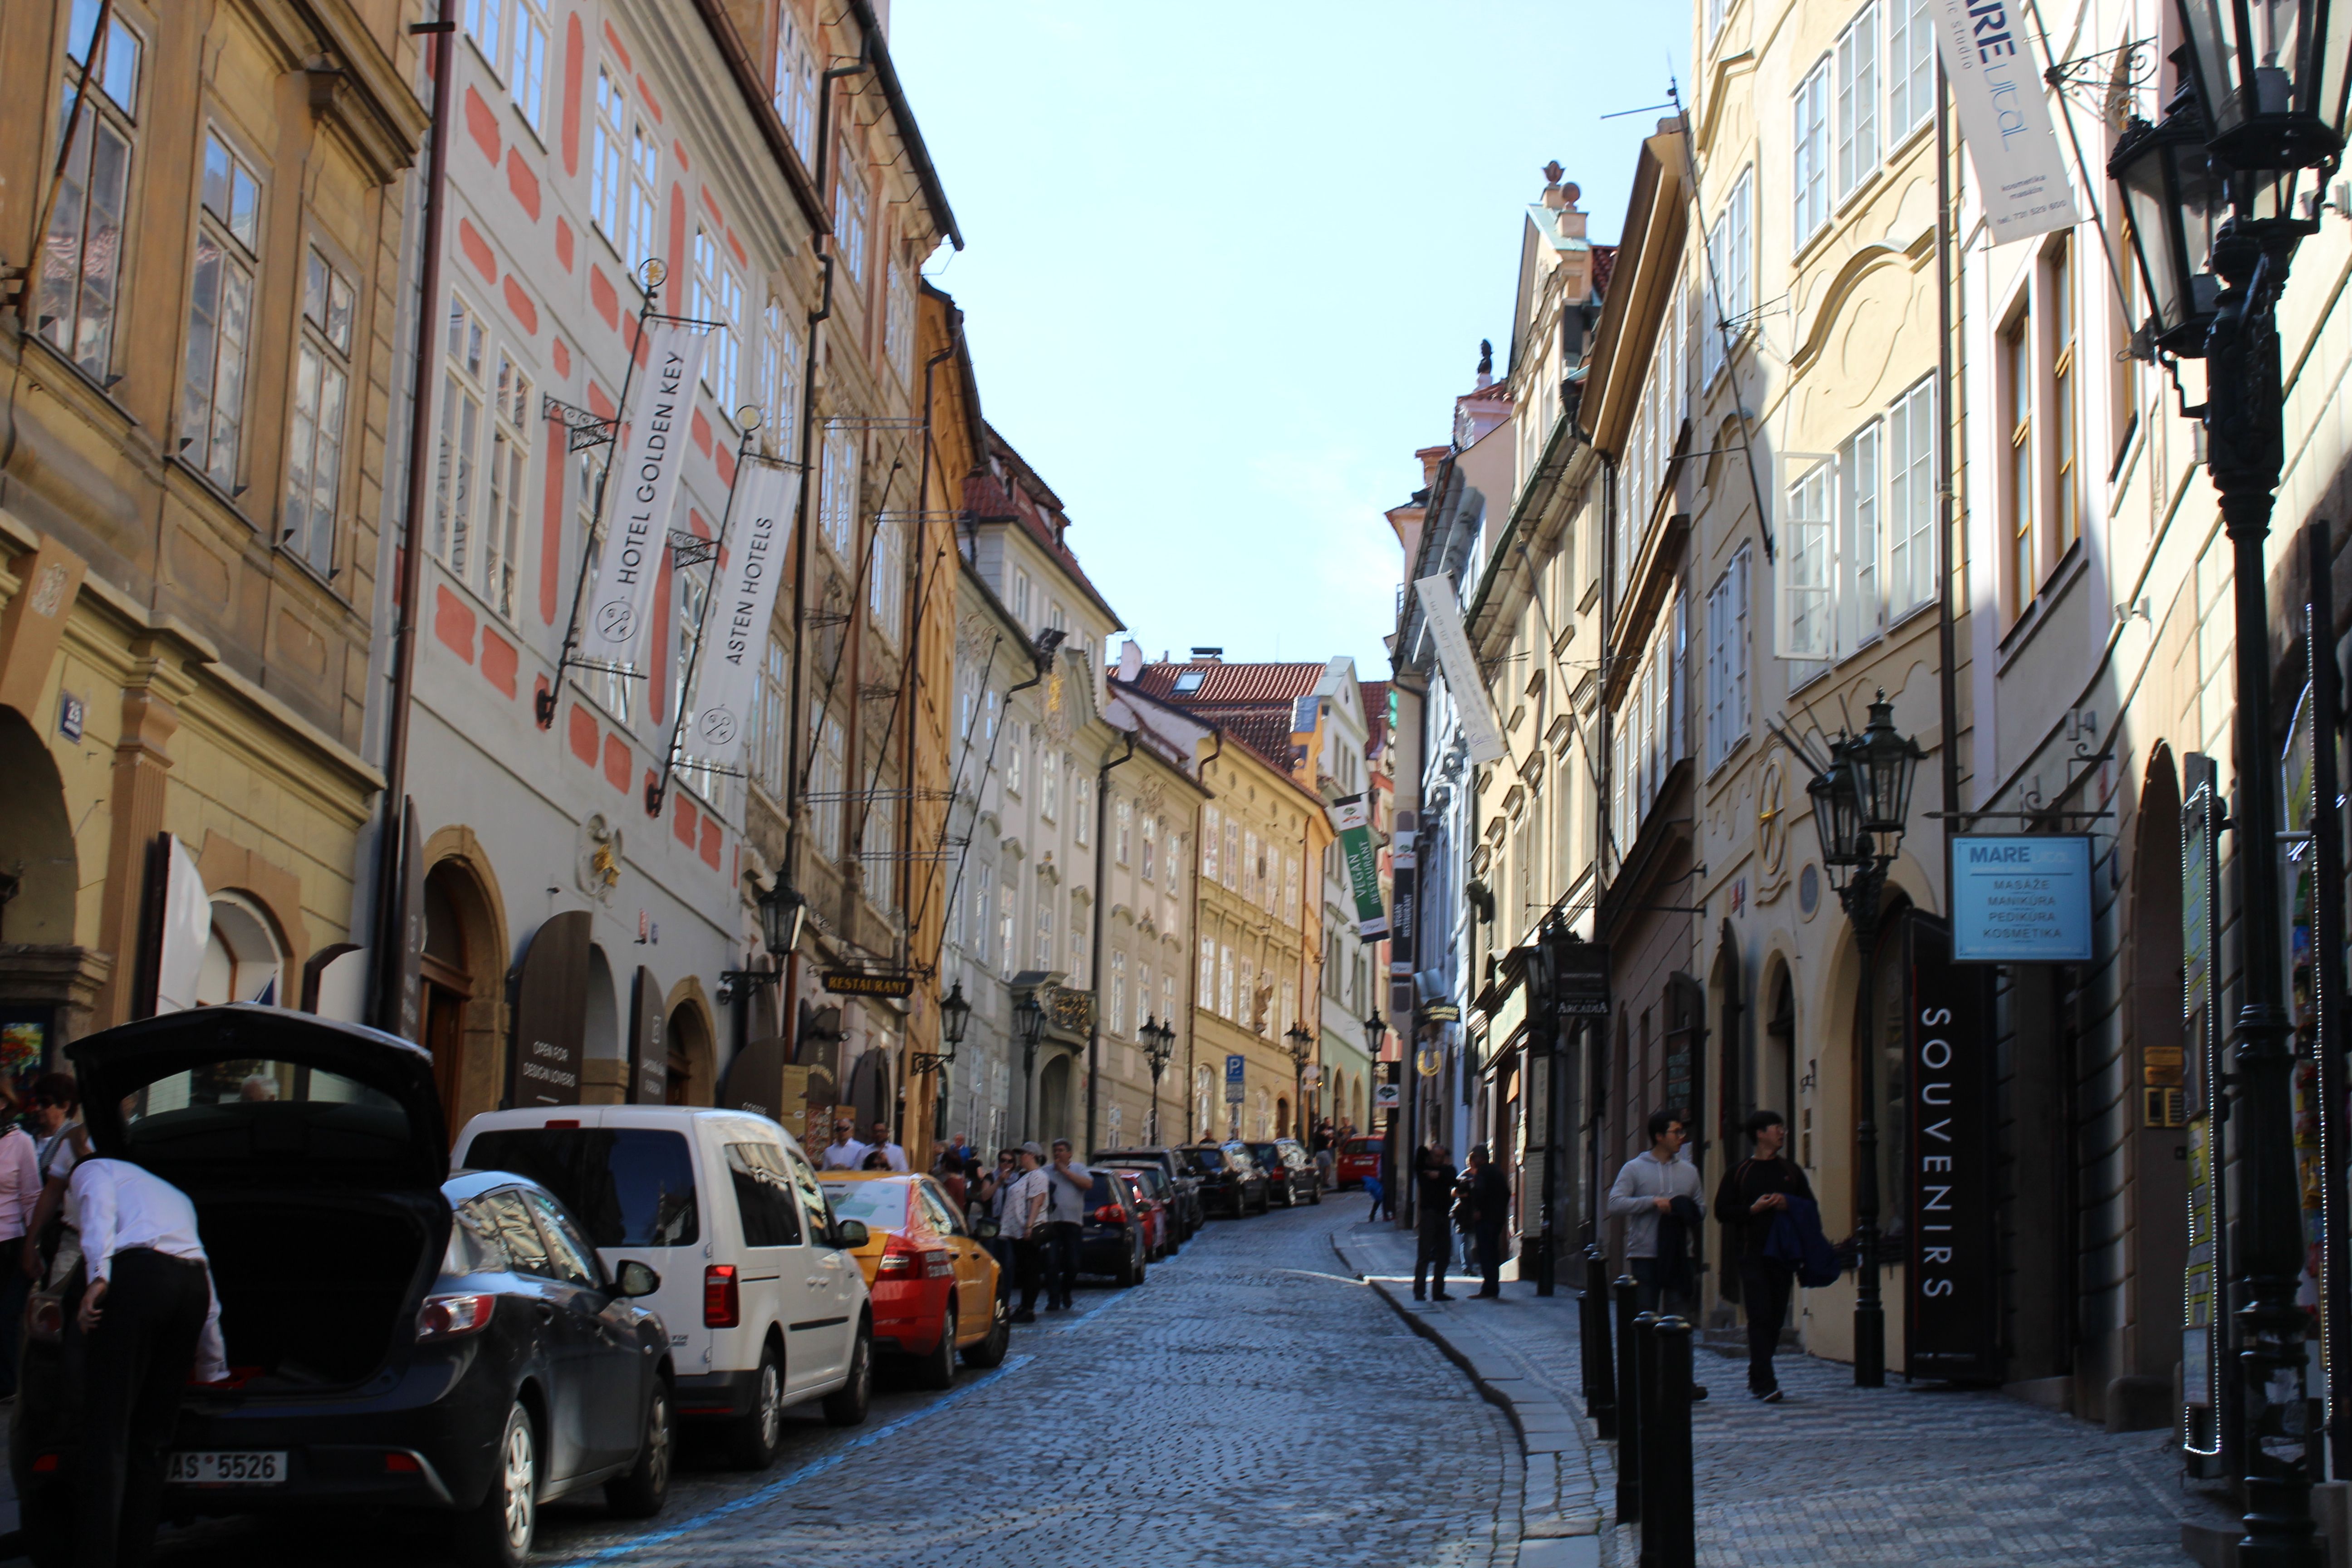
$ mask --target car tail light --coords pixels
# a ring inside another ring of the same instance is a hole
[[[952,1257],[946,1249],[917,1247],[899,1236],[892,1236],[887,1240],[877,1268],[877,1275],[930,1279],[946,1279],[953,1276]]]
[[[582,1124],[578,1119],[549,1120],[541,1125],[548,1129],[578,1129]]]
[[[423,1470],[422,1462],[415,1455],[402,1451],[391,1451],[383,1456],[383,1471],[388,1474],[421,1474]]]
[[[37,1456],[33,1461],[30,1468],[34,1474],[56,1474],[60,1468],[60,1456],[56,1453],[45,1453]]]
[[[706,1328],[731,1328],[740,1325],[741,1316],[738,1269],[730,1265],[711,1265],[706,1267],[703,1315]]]
[[[486,1294],[459,1294],[428,1297],[422,1305],[417,1319],[417,1338],[423,1340],[454,1337],[478,1331],[492,1320],[497,1296]]]
[[[1124,1226],[1127,1222],[1127,1213],[1121,1205],[1116,1204],[1103,1205],[1094,1212],[1094,1219],[1097,1224]]]

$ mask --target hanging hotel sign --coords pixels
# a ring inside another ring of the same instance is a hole
[[[2093,958],[2091,838],[2086,835],[1961,835],[1950,840],[1954,961],[1961,963],[2087,963]]]
[[[1433,639],[1471,763],[1486,763],[1505,757],[1508,751],[1465,632],[1451,579],[1442,574],[1418,579],[1414,585]]]
[[[768,641],[768,626],[801,480],[800,471],[748,457],[743,463],[723,544],[725,556],[697,684],[697,707],[692,721],[700,754],[730,763],[751,734],[751,719]]]
[[[913,992],[914,980],[912,974],[870,973],[843,970],[824,970],[821,977],[824,991],[835,994],[898,998],[909,995]]]
[[[1355,794],[1334,802],[1329,810],[1339,837],[1353,898],[1360,937],[1368,941],[1386,936],[1391,926],[1380,890],[1377,852],[1372,843],[1365,795]]]
[[[592,658],[621,666],[647,668],[656,596],[668,527],[688,442],[685,438],[706,346],[707,329],[698,324],[655,317],[644,327],[648,349],[646,384],[611,477],[612,517],[607,521],[586,623],[582,629],[583,645]]]
[[[1977,172],[1987,224],[1998,244],[2070,226],[2077,221],[2074,199],[2046,103],[2042,76],[2035,68],[2019,0],[1937,0],[1933,9],[1943,63],[1952,87],[1960,131]]]
[[[1914,1379],[1998,1382],[2000,1373],[1996,1130],[1998,1076],[1989,995],[1990,972],[1954,964],[1949,935],[1940,921],[1916,913],[1906,921],[1908,980],[1905,1086],[1908,1106],[1909,1198],[1905,1338],[1906,1374]]]

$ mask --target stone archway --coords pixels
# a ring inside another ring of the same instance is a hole
[[[715,1037],[708,1007],[697,992],[677,1002],[670,1012],[666,1037],[668,1054],[666,1100],[669,1105],[709,1106],[715,1102]]]
[[[2110,1430],[2159,1429],[2176,1418],[2171,1377],[2181,1342],[2179,1328],[2187,1243],[2189,1113],[2200,1101],[2191,1034],[2183,1017],[2181,976],[2184,963],[2181,791],[2172,751],[2160,742],[2150,756],[2141,790],[2132,853],[2128,935],[2124,949],[2128,982],[2123,1010],[2128,1040],[2125,1058],[2133,1102],[2126,1107],[2126,1168],[2128,1222],[2126,1314],[2103,1401]]]
[[[487,858],[470,829],[457,827],[439,830],[426,845],[425,889],[425,942],[420,963],[420,1028],[433,1062],[451,1140],[472,1115],[499,1108],[508,1094],[506,976],[509,952],[502,904]]]
[[[104,953],[77,945],[74,937],[79,868],[59,771],[35,727],[13,709],[0,708],[0,1030],[8,1054],[42,1065],[54,1065],[60,1046],[90,1031],[99,991],[112,972],[112,961]]]
[[[1068,1138],[1076,1144],[1076,1133],[1072,1124],[1073,1080],[1072,1058],[1067,1052],[1056,1052],[1040,1067],[1037,1095],[1036,1141],[1049,1147],[1055,1138]]]

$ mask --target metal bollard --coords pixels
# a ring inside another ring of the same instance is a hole
[[[1694,1459],[1691,1430],[1692,1357],[1690,1323],[1677,1316],[1657,1318],[1649,1330],[1656,1393],[1645,1415],[1644,1495],[1640,1560],[1644,1568],[1696,1568]]]
[[[1580,1347],[1588,1418],[1594,1422],[1598,1436],[1603,1441],[1613,1440],[1617,1434],[1614,1359],[1612,1343],[1611,1307],[1602,1258],[1597,1247],[1588,1249],[1585,1261],[1585,1280],[1580,1304]]]
[[[1643,1547],[1639,1557],[1639,1568],[1655,1568],[1647,1548],[1647,1520],[1663,1505],[1669,1506],[1665,1479],[1659,1471],[1656,1439],[1661,1422],[1656,1330],[1661,1315],[1653,1310],[1641,1312],[1634,1318],[1632,1354],[1636,1368],[1638,1436],[1632,1445],[1621,1444],[1620,1461],[1624,1462],[1624,1449],[1630,1446],[1636,1451],[1633,1461],[1640,1485],[1640,1520],[1643,1525]]]
[[[1640,1457],[1640,1394],[1637,1368],[1634,1303],[1636,1282],[1628,1275],[1613,1280],[1612,1292],[1616,1331],[1617,1488],[1616,1512],[1619,1522],[1635,1522],[1641,1516]]]

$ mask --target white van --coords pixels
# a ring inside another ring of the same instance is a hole
[[[793,1137],[774,1121],[750,1112],[660,1106],[578,1106],[485,1113],[470,1120],[457,1142],[454,1165],[524,1174],[559,1194],[611,1265],[625,1257],[651,1265],[662,1277],[659,1290],[645,1301],[668,1326],[676,1380],[673,1405],[680,1419],[724,1426],[733,1459],[746,1468],[767,1468],[780,1448],[783,1408],[819,1397],[832,1424],[854,1426],[866,1418],[871,1388],[872,1325],[867,1289],[853,1249],[867,1240],[864,1225],[835,1219],[815,1172]]]

